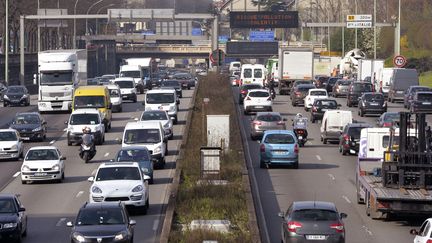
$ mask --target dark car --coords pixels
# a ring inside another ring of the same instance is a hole
[[[332,93],[333,97],[338,98],[336,97],[343,96],[347,96],[348,92],[349,92],[349,88],[352,82],[353,82],[352,80],[348,80],[338,79],[333,87]]]
[[[339,213],[334,203],[319,201],[298,201],[292,203],[286,212],[279,213],[279,216],[283,218],[281,224],[282,230],[281,232],[282,242],[324,242],[345,243],[345,228],[342,219],[348,216],[344,213]]]
[[[294,91],[290,93],[291,101],[292,106],[296,106],[299,104],[304,104],[304,99],[307,95],[309,90],[311,89],[315,89],[315,86],[312,84],[300,84],[302,85],[298,85],[292,90]]]
[[[328,93],[332,93],[333,91],[333,87],[336,83],[338,79],[339,81],[339,78],[334,77],[330,77],[332,78],[329,78],[327,82],[325,87],[324,87],[327,91]]]
[[[357,154],[359,150],[359,146],[360,136],[361,129],[366,128],[372,127],[372,126],[366,123],[348,123],[344,128],[339,139],[339,152],[343,154],[343,155],[352,154]]]
[[[261,89],[263,88],[262,85],[258,84],[245,84],[240,87],[239,96],[239,104],[243,104],[243,101],[246,96],[248,92],[248,90],[253,89]]]
[[[159,87],[160,87],[162,82],[165,78],[166,73],[164,72],[156,72],[158,73],[153,73],[150,78],[150,83],[152,88]]]
[[[165,80],[161,82],[161,89],[168,88],[174,88],[176,91],[177,96],[180,98],[182,98],[182,87],[179,81],[175,80]]]
[[[22,242],[22,237],[27,235],[27,217],[25,213],[25,209],[21,203],[16,195],[3,193],[0,196],[0,226],[1,224],[0,233],[0,239],[6,242]]]
[[[173,75],[172,79],[179,81],[181,84],[182,88],[185,88],[190,89],[190,88],[195,86],[195,78],[190,73],[180,72],[182,73],[177,73]]]
[[[4,107],[12,105],[22,105],[29,106],[30,104],[30,95],[26,87],[22,86],[9,86],[5,93],[4,92],[3,99]]]
[[[125,147],[118,151],[114,161],[117,162],[137,162],[139,165],[143,174],[149,176],[150,178],[148,183],[153,184],[153,164],[149,150],[145,147],[141,146],[127,146],[129,147]]]
[[[28,112],[26,113],[17,113],[10,126],[10,128],[17,130],[19,132],[20,136],[23,140],[28,140],[32,141],[36,140],[38,141],[42,141],[46,139],[47,126],[47,122],[43,119],[39,113],[35,112]]]
[[[314,83],[316,87],[317,88],[325,88],[325,85],[330,77],[322,75],[318,75],[316,76],[315,77]]]
[[[387,102],[386,102],[383,94],[382,93],[378,93],[366,92],[368,93],[363,93],[361,97],[359,98],[358,109],[358,114],[362,117],[366,114],[370,113],[375,114],[381,114],[385,112],[387,112]]]
[[[410,111],[412,113],[432,113],[432,91],[422,91],[420,92],[416,92],[414,96],[412,102],[411,100]]]
[[[359,98],[363,93],[367,92],[371,92],[373,91],[371,83],[361,82],[352,82],[349,87],[349,90],[347,96],[347,106],[349,107],[356,106],[358,103]]]
[[[399,112],[384,112],[377,120],[377,126],[380,127],[386,127],[399,126],[400,116]]]
[[[425,91],[432,91],[432,90],[430,87],[424,86],[411,86],[405,91],[404,98],[404,107],[410,109],[410,104],[413,99],[416,92]]]
[[[71,236],[71,243],[91,242],[93,243],[101,242],[132,243],[134,235],[134,227],[137,221],[129,219],[129,215],[123,203],[119,202],[102,202],[98,203],[85,203],[80,209],[74,224],[68,221],[67,226],[72,227]]]
[[[328,110],[333,110],[338,109],[339,105],[336,100],[330,99],[316,99],[313,104],[310,110],[310,119],[312,123],[315,123],[316,120],[322,120],[324,113]]]
[[[302,85],[307,84],[314,85],[312,80],[296,80],[292,85],[290,93],[290,95],[293,91],[294,93],[294,88],[298,86],[298,85]],[[290,97],[291,99],[291,96]]]

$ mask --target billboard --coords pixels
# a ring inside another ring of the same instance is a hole
[[[273,28],[298,28],[298,11],[271,12],[273,11],[259,11],[238,12],[232,11],[234,12],[230,12],[230,28],[266,28],[264,29]]]
[[[250,31],[249,36],[249,40],[252,41],[274,41],[274,32],[272,31]]]
[[[230,41],[226,43],[226,54],[229,55],[238,55],[245,56],[250,55],[254,56],[261,55],[267,56],[272,55],[277,55],[278,53],[278,43],[277,41],[269,42],[270,41],[262,42],[234,41]]]

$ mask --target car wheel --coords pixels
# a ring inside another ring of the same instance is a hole
[[[27,181],[28,180],[21,180],[21,182],[24,186],[24,184],[28,184]]]
[[[244,110],[244,115],[248,115],[248,114],[247,110]]]
[[[67,145],[70,146],[72,145],[72,143],[68,138],[67,143]]]
[[[178,119],[177,114],[174,118],[174,124],[177,124],[178,123]]]
[[[2,106],[7,107],[8,106],[7,103],[3,103],[5,104]]]
[[[26,237],[27,235],[27,226],[26,228],[22,234],[23,237]]]
[[[105,132],[108,132],[109,129],[108,124],[105,124],[104,128],[105,126]]]
[[[132,102],[135,103],[137,102],[137,98],[134,98]]]
[[[255,142],[256,138],[254,135],[250,134],[250,137],[253,142],[254,140]]]
[[[348,154],[348,151],[343,148],[342,149],[342,155],[345,156]]]
[[[296,105],[296,103],[294,102],[292,102],[292,106],[295,107]]]
[[[22,241],[22,234],[19,234],[15,240],[16,243],[21,243]]]
[[[299,167],[299,163],[297,162],[296,161],[293,165],[293,169],[298,169]]]
[[[189,85],[187,89],[190,90],[191,88]]]
[[[311,122],[314,123],[315,123],[315,120],[313,114],[311,117]]]
[[[149,180],[149,184],[154,184],[154,181],[152,176]]]
[[[327,144],[327,139],[323,138],[322,142],[324,143],[322,144]]]
[[[263,160],[260,160],[260,168],[266,168],[266,166]]]
[[[122,106],[120,106],[120,109],[119,107],[118,112],[122,112]]]
[[[347,102],[347,106],[350,107],[352,107],[352,103],[351,102]]]
[[[144,87],[140,88],[140,94],[143,94],[144,92]]]
[[[359,109],[359,113],[360,117],[364,117],[364,113],[362,109]]]

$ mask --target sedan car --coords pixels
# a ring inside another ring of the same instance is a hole
[[[279,213],[279,215],[282,219],[281,228],[282,236],[282,242],[320,242],[345,243],[345,228],[342,219],[348,216],[344,213],[339,213],[334,203],[319,201],[297,201],[292,203],[287,211]]]
[[[131,220],[123,203],[119,202],[106,202],[102,203],[86,203],[81,207],[74,223],[70,222],[66,222],[68,227],[73,227],[72,229],[70,238],[72,243],[99,242],[133,243],[134,235],[134,227],[136,224],[136,220]]]
[[[24,148],[22,140],[21,140],[18,132],[14,129],[0,129],[0,159],[13,159],[18,160],[18,159],[23,157],[23,154]]]
[[[264,111],[272,111],[272,98],[268,90],[264,89],[252,89],[254,90],[249,90],[249,91],[244,100],[244,114],[247,115],[251,112]]]
[[[311,89],[315,89],[315,86],[312,84],[302,84],[298,85],[295,85],[297,86],[293,88],[291,93],[290,94],[291,102],[292,106],[296,106],[299,104],[304,104],[304,99],[308,93],[309,90]]]
[[[357,154],[359,150],[360,134],[360,133],[363,128],[366,128],[373,127],[366,123],[350,123],[346,125],[345,126],[339,138],[339,152],[343,154],[341,155],[353,154]]]
[[[184,90],[185,88],[190,89],[195,86],[195,79],[192,75],[192,74],[184,72],[182,72],[174,74],[172,79],[179,81],[181,84],[181,86]]]
[[[398,126],[399,124],[400,119],[400,115],[399,112],[384,112],[377,120],[377,126],[380,127],[391,127],[395,125]]]
[[[114,160],[116,162],[137,162],[139,165],[141,169],[142,173],[150,177],[149,182],[149,184],[153,184],[153,164],[150,152],[149,151],[146,147],[140,146],[129,146],[131,147],[126,147],[119,150]]]
[[[425,91],[430,91],[432,90],[430,87],[424,86],[411,86],[405,91],[404,98],[404,107],[410,109],[410,106],[411,102],[413,99],[416,92]]]
[[[432,242],[432,218],[429,218],[425,220],[418,231],[416,229],[412,229],[410,230],[410,234],[414,235],[415,237],[413,241],[415,243],[428,243]]]
[[[19,131],[20,136],[23,140],[32,141],[43,141],[46,139],[47,127],[47,123],[38,112],[26,112],[24,113],[17,113],[15,117],[10,124],[10,128]]]
[[[21,180],[22,184],[32,181],[51,181],[60,182],[64,179],[65,167],[65,162],[66,158],[62,156],[61,152],[54,146],[35,146],[28,150],[21,167]]]
[[[314,85],[314,82],[311,80],[295,80],[292,84],[292,85],[290,93],[294,92],[294,88],[298,86],[299,85]]]
[[[6,242],[21,242],[23,237],[27,236],[27,217],[25,213],[25,209],[19,199],[17,195],[8,193],[0,193],[0,222],[1,226],[0,233],[0,238]]]
[[[19,105],[29,106],[30,104],[30,95],[26,87],[24,86],[9,86],[3,96],[3,101],[4,107],[14,105],[16,105],[21,106]]]
[[[266,168],[266,166],[275,165],[290,165],[297,170],[299,164],[298,159],[299,147],[298,142],[296,136],[293,131],[287,130],[269,130],[264,132],[263,137],[260,144],[260,168]]]
[[[337,107],[341,106],[333,99],[315,99],[313,104],[311,108],[310,115],[310,119],[312,123],[315,123],[316,120],[322,120],[324,113],[328,110],[334,110],[339,108]]]
[[[384,96],[382,93],[378,93],[366,92],[368,93],[363,93],[363,95],[359,98],[358,105],[358,115],[362,117],[366,114],[370,113],[375,114],[381,114],[387,111],[387,103],[384,98]]]
[[[338,98],[336,97],[343,96],[347,96],[347,95],[349,91],[349,87],[352,82],[353,82],[352,80],[348,80],[338,79],[333,87],[332,93],[333,97]]]
[[[144,111],[141,116],[140,121],[159,121],[163,126],[165,133],[165,137],[169,139],[173,139],[173,120],[172,118],[171,120],[166,111],[162,110],[153,110],[149,111]]]
[[[372,92],[373,90],[372,84],[371,83],[361,82],[352,82],[349,87],[349,89],[347,95],[347,106],[349,107],[356,106],[358,103],[359,98],[363,93],[368,92]]]
[[[413,113],[432,113],[432,91],[422,91],[420,92],[416,92],[410,104],[410,112]]]
[[[308,92],[307,96],[304,99],[304,103],[305,103],[304,107],[305,111],[307,111],[311,108],[313,104],[315,99],[317,99],[328,98],[328,94],[326,90],[327,89],[309,89]]]
[[[182,87],[180,82],[176,80],[165,80],[161,82],[161,89],[165,89],[167,88],[171,89],[172,88],[176,90],[176,95],[177,93],[178,98],[182,98]]]
[[[286,119],[281,116],[279,112],[258,112],[255,117],[251,119],[251,123],[250,136],[252,140],[256,140],[257,138],[262,137],[263,133],[268,130],[284,130],[286,129],[286,125],[285,123]]]
[[[239,93],[239,101],[238,99],[239,104],[243,104],[244,99],[246,96],[249,90],[254,89],[262,89],[263,87],[262,85],[258,84],[243,84],[245,85],[241,85]]]

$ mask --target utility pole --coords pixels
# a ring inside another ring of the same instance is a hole
[[[37,51],[40,52],[41,50],[41,34],[40,25],[40,21],[38,18],[37,25]],[[39,11],[40,8],[40,0],[37,1],[37,7]]]
[[[356,27],[355,30],[355,48],[358,48],[358,38],[357,40],[358,36],[357,38],[358,31]],[[357,0],[355,0],[355,15],[357,15]]]
[[[8,4],[8,0],[6,0],[5,5],[5,49],[4,47],[5,53],[5,79],[6,85],[7,87],[9,83],[8,70],[8,64],[9,44],[9,36],[8,21],[9,15],[8,10],[9,6]]]
[[[398,20],[396,24],[395,33],[395,56],[398,55],[400,55],[400,43],[401,25],[401,0],[399,0],[398,3]]]
[[[377,50],[376,45],[377,40],[376,36],[377,38],[376,33],[376,21],[377,23],[376,18],[377,11],[376,6],[376,0],[374,0],[374,16],[373,20],[375,21],[373,21],[374,27],[374,59],[376,59],[376,48]]]

